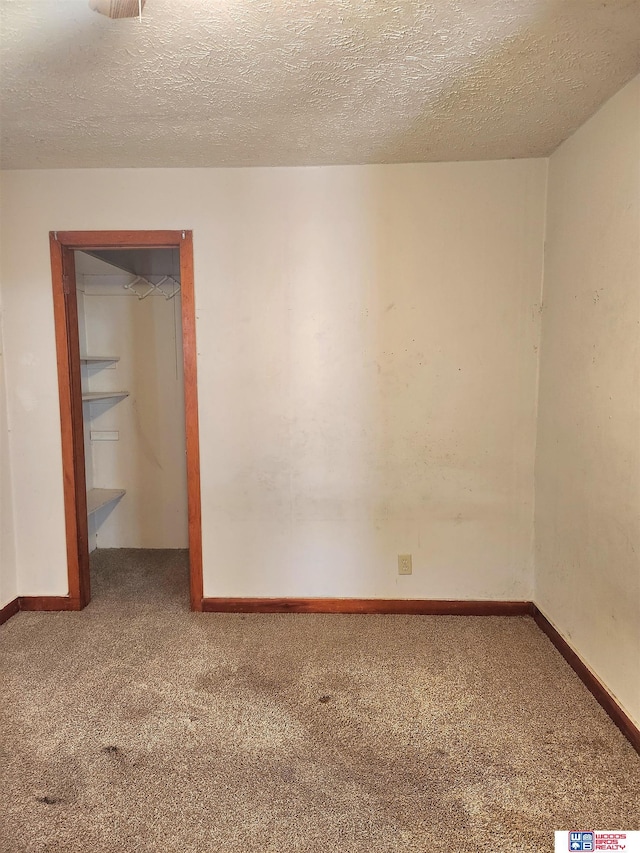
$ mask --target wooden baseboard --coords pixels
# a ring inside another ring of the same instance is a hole
[[[79,599],[66,596],[21,596],[19,599],[19,609],[23,611],[77,611],[82,609]]]
[[[532,615],[537,625],[548,637],[553,644],[615,724],[627,738],[639,754],[640,752],[640,728],[633,722],[598,678],[569,645],[562,636],[535,604],[531,604]]]
[[[399,599],[314,598],[202,598],[202,610],[206,612],[249,613],[312,613],[367,614],[432,615],[503,616],[531,615],[531,603],[526,601],[486,601]]]
[[[4,624],[5,622],[18,612],[20,608],[19,603],[19,599],[15,598],[10,602],[0,609],[0,625]]]
[[[79,599],[66,596],[21,596],[6,604],[0,611],[0,626],[20,611],[78,611],[82,609],[81,604]]]

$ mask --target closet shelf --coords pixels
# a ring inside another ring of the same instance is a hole
[[[86,356],[80,358],[81,363],[89,364],[100,363],[114,363],[120,360],[120,356]]]
[[[83,402],[114,398],[123,398],[129,395],[128,391],[106,391],[102,392],[82,392],[82,398]]]
[[[91,489],[87,491],[87,511],[89,516],[108,504],[117,500],[126,494],[126,491],[122,489]]]

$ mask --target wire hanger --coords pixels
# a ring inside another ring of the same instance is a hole
[[[122,288],[136,295],[139,301],[145,300],[148,296],[155,292],[161,293],[167,301],[174,298],[181,289],[181,284],[171,276],[165,275],[160,281],[154,283],[141,276],[136,276],[132,282],[122,285]],[[140,294],[135,288],[138,284],[143,284],[147,285],[147,290]],[[172,288],[170,292],[165,292],[161,287],[168,282],[171,283]]]

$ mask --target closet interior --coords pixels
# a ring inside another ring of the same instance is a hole
[[[126,249],[75,252],[75,259],[82,388],[89,550],[120,548],[151,549],[187,549],[188,543],[187,494],[179,249]]]

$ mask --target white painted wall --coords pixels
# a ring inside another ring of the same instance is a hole
[[[17,583],[14,542],[13,503],[10,450],[9,449],[9,428],[7,415],[5,371],[2,334],[3,319],[0,301],[0,608],[17,597]]]
[[[537,543],[536,602],[581,657],[603,681],[636,722],[640,724],[640,76],[625,87],[551,157],[550,168],[536,483],[536,533]]]
[[[90,547],[111,548],[184,548],[188,546],[181,318],[180,295],[168,300],[159,291],[139,301],[132,291],[123,289],[136,278],[84,253],[76,253],[76,277],[78,285],[79,323],[84,333],[81,337],[84,355],[118,355],[117,363],[92,365],[84,368],[83,386],[89,391],[128,390],[129,396],[123,399],[84,403],[87,488],[124,488],[127,494],[116,503],[108,505],[90,517]],[[118,441],[90,440],[91,431],[117,431]],[[143,294],[148,288],[144,285],[137,289]],[[168,284],[163,291],[170,294],[172,288]]]
[[[200,418],[205,595],[213,596],[350,596],[527,599],[531,597],[535,407],[546,161],[515,161],[364,167],[227,170],[105,170],[6,172],[1,179],[12,214],[3,227],[2,280],[6,294],[9,403],[14,424],[17,549],[21,593],[64,594],[66,584],[58,403],[47,231],[54,229],[189,228],[194,230]],[[413,553],[413,576],[398,578],[396,555]]]
[[[14,599],[17,593],[17,581],[15,559],[13,517],[13,505],[11,467],[9,444],[9,427],[7,413],[7,394],[5,370],[3,331],[4,320],[2,302],[1,276],[0,278],[0,608]],[[3,217],[2,193],[0,188],[0,232],[2,227]]]

